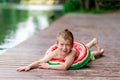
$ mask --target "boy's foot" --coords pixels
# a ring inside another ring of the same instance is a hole
[[[97,55],[96,57],[98,58],[102,56],[104,52],[104,49],[100,49],[100,51]]]
[[[100,51],[100,48],[98,44],[98,40],[95,38],[93,38],[94,46],[98,49],[96,50]]]
[[[104,53],[104,49],[101,49],[100,51],[100,55],[102,55]]]
[[[104,52],[104,49],[100,49],[100,51],[92,51],[92,54],[96,57],[94,58],[98,58],[102,56]]]
[[[98,42],[97,38],[93,38],[93,43],[94,45],[98,44]]]

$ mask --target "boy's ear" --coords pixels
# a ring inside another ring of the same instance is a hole
[[[58,40],[57,39],[56,44],[58,44]]]
[[[72,43],[72,48],[74,44],[75,43]]]

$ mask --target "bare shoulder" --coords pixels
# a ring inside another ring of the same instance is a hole
[[[59,53],[59,50],[57,49],[52,52],[55,56],[56,55]]]
[[[47,54],[41,59],[40,60],[40,61],[44,62],[48,61],[56,56],[56,50],[53,51]]]

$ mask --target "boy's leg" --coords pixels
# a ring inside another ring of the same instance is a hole
[[[96,58],[100,57],[104,52],[104,49],[99,50],[101,51],[93,51],[91,52],[94,56]]]
[[[86,44],[88,48],[89,46],[90,48],[94,46],[97,48],[97,52],[98,50],[99,52],[100,48],[98,44],[98,42],[96,38],[93,38],[93,40]]]
[[[94,39],[87,44],[86,45],[91,48],[94,46],[95,46],[97,50],[96,51],[92,51],[92,54],[96,57],[98,57],[103,54],[104,50],[105,49],[100,49],[100,45],[99,47],[98,42],[96,38],[92,38]]]

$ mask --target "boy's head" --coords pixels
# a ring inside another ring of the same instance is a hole
[[[57,44],[59,42],[59,38],[63,38],[65,40],[69,40],[71,45],[73,45],[74,38],[72,32],[67,29],[64,29],[64,30],[58,33],[57,38]]]

